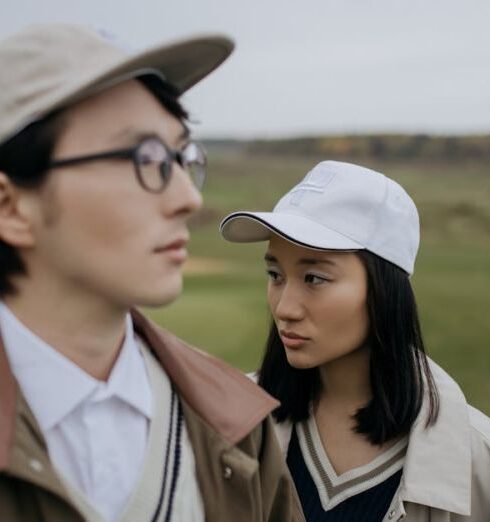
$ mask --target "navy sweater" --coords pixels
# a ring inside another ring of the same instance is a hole
[[[388,510],[401,478],[402,469],[395,473],[383,482],[367,490],[345,500],[328,511],[324,511],[314,482],[304,461],[295,428],[293,429],[287,457],[287,462],[297,490],[307,522],[381,522]]]

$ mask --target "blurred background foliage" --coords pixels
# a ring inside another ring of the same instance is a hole
[[[205,207],[192,223],[191,257],[186,267],[185,290],[180,299],[169,307],[147,311],[155,320],[189,342],[226,360],[242,370],[250,371],[258,366],[270,320],[265,297],[266,278],[263,260],[265,244],[238,245],[225,242],[219,235],[218,224],[227,213],[237,210],[270,210],[281,195],[295,184],[318,162],[325,159],[351,161],[378,170],[399,181],[412,196],[418,207],[421,219],[422,241],[413,282],[418,302],[424,335],[429,354],[457,380],[471,403],[490,415],[490,214],[490,136],[436,137],[421,135],[377,135],[304,138],[267,141],[213,141],[206,143],[209,153],[209,179],[204,191]]]

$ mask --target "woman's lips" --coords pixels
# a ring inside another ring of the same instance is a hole
[[[289,348],[297,348],[303,346],[309,339],[293,332],[285,331],[281,330],[279,333],[282,341],[285,346]]]

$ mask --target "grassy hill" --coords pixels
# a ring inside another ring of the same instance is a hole
[[[452,157],[419,155],[415,157],[380,157],[370,153],[350,160],[381,171],[399,181],[410,193],[418,205],[422,227],[422,244],[413,282],[418,300],[426,342],[430,355],[455,377],[472,403],[490,415],[490,408],[490,309],[490,160],[485,155]],[[336,156],[303,151],[283,154],[290,144],[284,142],[259,151],[256,143],[220,142],[210,145],[210,177],[204,192],[206,206],[194,221],[190,263],[187,271],[184,295],[167,309],[149,311],[156,320],[190,342],[225,359],[244,370],[256,369],[260,359],[269,320],[265,296],[266,278],[262,259],[265,244],[237,245],[224,242],[218,234],[218,222],[229,212],[241,209],[258,210],[271,209],[276,199],[306,174],[319,159],[340,159]]]

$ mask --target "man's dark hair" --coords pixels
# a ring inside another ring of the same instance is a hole
[[[16,186],[29,189],[39,189],[46,180],[53,151],[57,141],[64,128],[63,122],[64,110],[60,109],[29,125],[13,137],[0,145],[0,171],[5,173]],[[175,88],[153,75],[145,75],[138,79],[159,101],[168,112],[182,122],[188,121],[188,114],[178,99],[179,93]],[[15,289],[11,281],[11,276],[26,273],[25,267],[15,248],[0,239],[0,297],[5,295],[14,293]]]
[[[373,398],[354,415],[356,432],[364,434],[371,443],[380,445],[398,436],[407,434],[421,409],[424,393],[428,396],[429,404],[426,427],[436,422],[439,409],[439,396],[428,363],[420,328],[415,298],[408,276],[402,269],[366,250],[357,252],[366,269],[368,281],[367,305],[370,324],[367,343],[370,349],[370,378]],[[279,423],[287,420],[297,422],[307,419],[310,413],[310,406],[318,400],[321,390],[319,368],[297,369],[289,365],[276,325],[272,322],[264,356],[259,372],[259,384],[282,403],[272,414]]]

